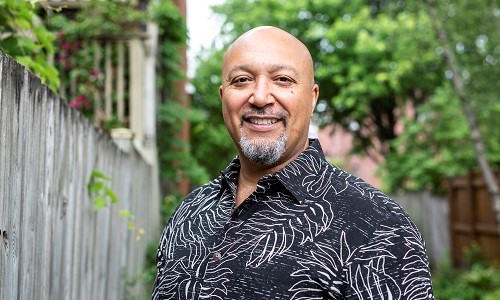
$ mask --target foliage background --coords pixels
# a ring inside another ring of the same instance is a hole
[[[290,1],[268,0],[229,0],[213,9],[224,19],[219,38],[222,47],[213,47],[198,58],[200,66],[192,80],[194,87],[193,106],[211,118],[209,124],[204,120],[193,122],[192,141],[194,155],[211,176],[215,176],[235,154],[222,122],[217,89],[220,84],[220,64],[224,48],[238,36],[249,29],[261,25],[277,26],[293,34],[308,46],[315,62],[316,79],[320,87],[320,97],[314,121],[321,126],[336,123],[354,135],[354,151],[367,155],[381,162],[380,157],[386,158],[381,170],[385,192],[412,191],[430,189],[439,193],[444,191],[443,179],[477,167],[469,136],[469,131],[458,101],[450,84],[450,74],[443,61],[443,50],[437,40],[424,2],[410,1],[348,1],[306,0]],[[500,128],[497,116],[500,110],[497,92],[500,87],[498,61],[499,53],[499,9],[497,3],[485,0],[472,4],[467,0],[440,1],[439,9],[451,37],[463,71],[460,75],[465,79],[485,141],[488,158],[495,170],[500,166]],[[195,147],[202,142],[205,147]]]
[[[41,79],[43,83],[49,85],[52,89],[56,89],[60,83],[59,73],[55,66],[49,61],[49,57],[54,54],[54,46],[55,34],[47,29],[45,26],[38,26],[43,22],[38,13],[41,8],[35,4],[42,1],[18,1],[0,0],[0,47],[8,54],[37,74]]]

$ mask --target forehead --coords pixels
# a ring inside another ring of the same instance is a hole
[[[235,42],[227,51],[223,61],[223,74],[227,76],[231,73],[238,70],[249,71],[264,70],[268,72],[282,71],[289,71],[298,74],[308,72],[308,52],[304,53],[304,46],[298,42],[286,37],[266,35],[260,35]]]
[[[281,72],[297,76],[300,76],[299,72],[295,66],[289,64],[269,63],[270,64],[261,63],[260,65],[254,64],[244,64],[242,61],[241,64],[235,63],[230,69],[229,66],[226,73],[228,77],[230,77],[241,72],[248,73],[255,73],[261,71],[268,73],[272,73]]]

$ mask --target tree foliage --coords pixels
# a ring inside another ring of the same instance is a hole
[[[180,49],[186,46],[187,32],[186,24],[177,6],[171,1],[150,1],[147,9],[139,6],[139,1],[133,0],[87,1],[77,9],[64,9],[52,10],[44,0],[27,1],[15,0],[0,0],[0,45],[4,51],[34,71],[75,108],[91,119],[99,117],[94,115],[95,96],[104,86],[104,75],[95,61],[96,56],[102,56],[102,50],[96,44],[105,39],[119,40],[136,34],[149,22],[156,22],[159,26],[159,34],[157,72],[157,84],[160,100],[157,118],[157,144],[159,149],[160,171],[164,181],[175,182],[178,178],[179,171],[183,171],[197,184],[207,180],[206,174],[189,151],[176,151],[190,148],[175,135],[180,129],[179,125],[185,121],[199,119],[201,115],[194,110],[188,110],[175,101],[174,84],[185,77],[180,67]],[[101,125],[106,129],[123,126],[114,115]],[[117,50],[113,46],[111,58],[115,63],[117,59]],[[48,57],[55,57],[51,62]]]
[[[159,89],[159,108],[157,114],[157,140],[159,151],[160,167],[162,178],[172,183],[179,181],[182,171],[196,184],[200,184],[209,180],[205,170],[201,167],[196,159],[191,153],[190,144],[181,139],[178,134],[182,128],[182,124],[187,121],[195,122],[203,118],[196,109],[188,109],[177,101],[174,86],[178,81],[182,81],[185,75],[180,68],[181,60],[179,49],[186,46],[187,36],[187,30],[185,21],[176,6],[170,1],[156,1],[151,9],[152,20],[158,24],[160,30],[159,35],[157,74],[157,81]],[[176,193],[173,183],[169,189],[169,193]]]
[[[58,70],[50,63],[48,58],[54,54],[54,46],[55,34],[48,30],[37,13],[40,7],[36,4],[42,0],[31,1],[15,0],[0,0],[0,46],[5,52],[13,57],[20,63],[35,73],[41,78],[42,82],[47,84],[55,91],[60,83]]]
[[[443,190],[443,177],[464,173],[469,169],[479,169],[476,158],[478,154],[473,151],[469,129],[455,90],[445,81],[428,103],[419,108],[420,113],[418,118],[408,120],[404,132],[395,142],[399,151],[390,154],[386,160],[387,185],[393,189],[397,187],[414,190],[429,187],[438,191]],[[462,74],[455,74],[450,70],[445,70],[445,78],[450,79],[454,76],[460,76],[468,95],[468,100],[484,140],[487,159],[491,167],[498,170],[500,166],[500,130],[497,116],[500,112],[500,104],[497,97],[499,87],[498,51],[499,37],[495,32],[499,29],[498,8],[490,1],[481,1],[480,6],[472,5],[467,1],[458,0],[454,1],[440,1],[440,23],[444,25],[451,43],[454,47],[454,54]],[[443,52],[444,48],[440,46],[437,51]]]
[[[192,101],[191,106],[199,110],[203,113],[203,119],[191,123],[191,141],[193,154],[200,162],[210,175],[212,177],[216,177],[219,173],[236,154],[236,150],[232,141],[225,127],[222,115],[218,89],[221,83],[221,63],[223,54],[223,50],[216,50],[209,56],[201,61],[195,77],[190,82],[195,86],[196,91],[192,96]]]
[[[220,65],[224,48],[238,36],[249,29],[261,25],[277,26],[291,33],[304,42],[311,52],[315,63],[316,79],[321,89],[315,119],[320,125],[339,124],[353,134],[355,150],[376,157],[380,155],[386,156],[385,173],[388,190],[430,188],[441,189],[442,177],[461,173],[473,164],[473,154],[467,138],[468,133],[456,100],[449,86],[440,46],[434,35],[430,18],[419,2],[402,1],[284,0],[229,0],[213,9],[224,19],[219,40],[199,58],[199,68],[192,82],[196,89],[192,104],[210,116],[210,123],[196,123],[193,127],[193,142],[203,141],[204,149],[196,150],[195,155],[215,175],[235,153],[223,126],[217,89],[220,84]],[[479,52],[479,56],[463,53],[462,62],[467,66],[465,76],[469,76],[470,85],[477,84],[477,98],[483,99],[475,105],[483,130],[489,138],[487,142],[490,159],[498,163],[499,136],[497,126],[491,126],[498,105],[493,96],[498,80],[492,86],[492,78],[499,78],[493,69],[498,59],[498,45],[491,36],[498,28],[498,11],[490,0],[479,8],[463,0],[449,0],[440,5],[444,9],[453,9],[453,24],[462,27],[450,28],[468,51]],[[475,14],[472,24],[460,25],[461,20],[468,19],[469,14]],[[489,62],[492,67],[484,73],[484,65]],[[400,133],[404,121],[406,130]],[[479,17],[487,15],[487,22]],[[457,43],[457,51],[463,48]]]
[[[224,17],[220,40],[226,46],[246,30],[261,25],[271,25],[279,27],[291,33],[304,42],[311,52],[315,63],[316,78],[320,88],[320,96],[315,120],[322,126],[334,122],[341,125],[355,135],[354,143],[355,149],[372,155],[384,154],[390,151],[390,141],[396,138],[395,126],[406,102],[412,100],[419,103],[424,101],[441,80],[436,73],[441,67],[437,54],[430,50],[436,47],[430,28],[430,21],[425,14],[411,14],[396,5],[380,1],[327,1],[323,0],[297,1],[255,0],[257,1],[231,0],[213,10]],[[219,103],[215,87],[220,84],[220,71],[221,49],[213,49],[212,54],[201,58],[199,71],[193,81],[196,91],[193,97],[201,107],[210,106],[207,110],[213,115],[213,107]]]

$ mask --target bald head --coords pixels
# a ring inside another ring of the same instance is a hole
[[[260,26],[248,31],[235,40],[226,51],[223,61],[223,83],[231,71],[228,67],[228,62],[234,57],[235,53],[245,52],[251,50],[261,50],[260,54],[264,56],[272,51],[290,54],[294,59],[293,64],[297,64],[300,69],[294,71],[301,73],[309,83],[314,84],[314,72],[313,61],[310,53],[306,46],[299,40],[289,33],[276,27],[268,26]]]
[[[238,149],[241,159],[241,170],[250,169],[271,172],[280,168],[299,155],[307,147],[309,125],[319,93],[319,88],[314,82],[313,60],[306,46],[292,35],[278,28],[266,26],[252,29],[241,36],[229,47],[224,56],[222,70],[222,84],[219,89],[223,115],[226,126]]]

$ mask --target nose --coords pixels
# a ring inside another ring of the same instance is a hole
[[[262,77],[258,77],[255,82],[252,94],[248,102],[258,107],[264,107],[271,104],[275,102],[274,96],[273,95],[269,83],[266,79]]]

